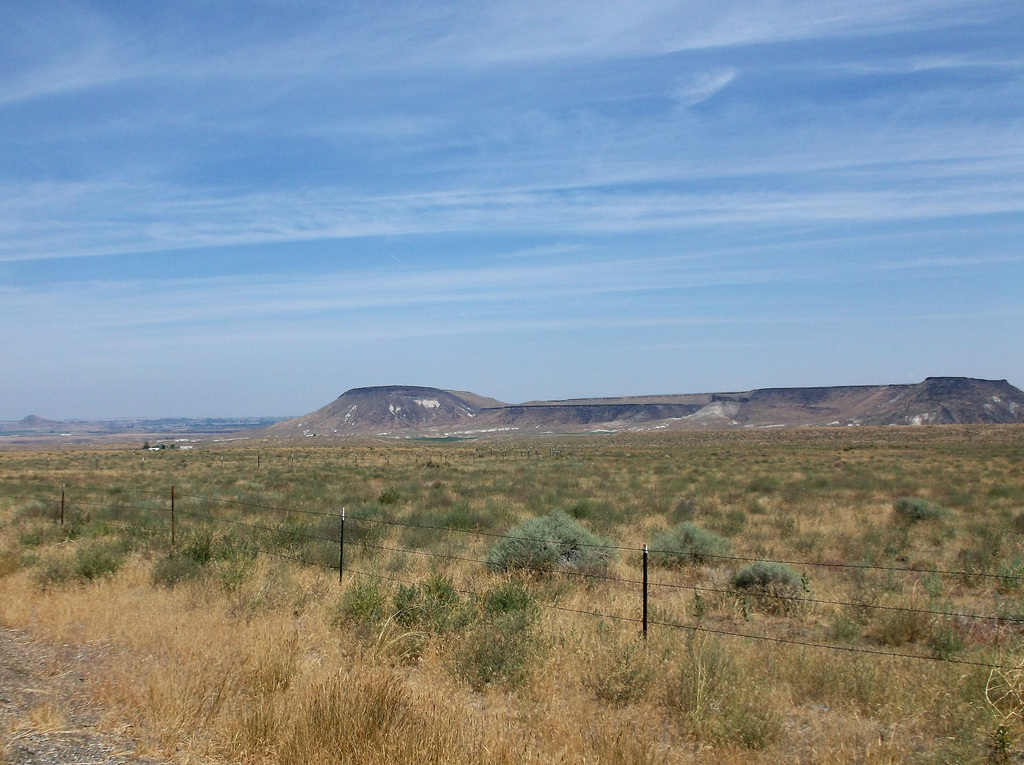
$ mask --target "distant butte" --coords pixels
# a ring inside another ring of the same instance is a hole
[[[583,433],[634,430],[711,430],[780,427],[813,427],[875,425],[1024,424],[1024,393],[1004,380],[986,380],[958,377],[930,377],[918,384],[756,389],[751,391],[548,401],[508,404],[472,393],[417,386],[400,385],[354,388],[317,411],[272,425],[263,432],[269,437],[372,435],[402,437],[481,437],[497,434]]]

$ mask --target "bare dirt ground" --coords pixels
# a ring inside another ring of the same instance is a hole
[[[50,646],[33,640],[27,632],[0,627],[0,762],[4,765],[63,765],[123,765],[129,763],[160,765],[160,761],[139,756],[130,730],[113,730],[103,725],[103,710],[91,700],[89,690],[98,667],[83,651],[71,646]]]

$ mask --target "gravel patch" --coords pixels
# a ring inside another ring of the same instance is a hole
[[[0,764],[9,765],[122,765],[129,763],[148,765],[164,765],[168,762],[139,756],[136,742],[128,735],[100,730],[98,726],[102,710],[90,700],[87,690],[91,666],[85,649],[69,646],[51,646],[33,640],[27,632],[0,627]]]

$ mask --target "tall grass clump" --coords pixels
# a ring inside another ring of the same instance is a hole
[[[11,575],[19,570],[22,566],[18,556],[9,551],[4,551],[0,550],[0,578]]]
[[[749,679],[744,677],[744,669],[720,641],[712,637],[690,634],[683,650],[678,652],[669,675],[664,701],[686,734],[699,740],[737,744],[752,750],[764,749],[780,739],[784,731],[783,719],[773,701],[764,693],[750,687]]]
[[[200,578],[207,574],[211,564],[217,563],[217,576],[222,579],[235,580],[239,583],[248,577],[257,553],[256,545],[252,540],[236,538],[232,533],[218,535],[209,526],[201,526],[189,532],[180,547],[154,562],[150,580],[155,586],[172,587],[183,582]],[[233,585],[227,584],[226,589],[231,589]]]
[[[583,684],[592,691],[597,699],[615,706],[624,706],[645,699],[659,672],[659,660],[639,638],[620,640],[602,646],[589,661],[589,666],[583,678]]]
[[[897,516],[903,520],[911,522],[938,519],[948,515],[948,511],[926,499],[914,497],[901,497],[894,501],[893,509]]]
[[[59,585],[73,580],[90,581],[115,574],[124,564],[128,551],[128,547],[123,540],[104,540],[91,541],[76,548],[73,555],[58,552],[46,555],[35,575],[38,582],[45,588],[52,585]]]
[[[556,570],[570,570],[592,572],[605,571],[613,556],[611,542],[588,531],[566,513],[559,510],[548,515],[530,519],[511,530],[508,534],[492,547],[487,556],[486,565],[494,572],[526,571],[545,572]]]
[[[421,584],[400,585],[394,597],[395,620],[403,627],[425,629],[431,632],[440,633],[465,625],[471,620],[472,616],[450,579],[436,572]]]
[[[122,541],[96,541],[80,547],[76,550],[74,572],[77,577],[84,580],[91,580],[116,573],[124,563],[127,552],[127,547]]]
[[[385,616],[387,597],[387,593],[382,583],[376,578],[364,577],[348,588],[342,596],[338,605],[335,621],[340,622],[348,621],[374,624],[380,622]]]
[[[187,555],[176,553],[172,553],[155,561],[151,574],[151,581],[155,585],[171,588],[180,583],[198,578],[203,574],[205,570],[202,564]]]
[[[450,666],[452,672],[478,691],[493,685],[509,690],[521,687],[529,679],[533,666],[541,657],[542,646],[535,629],[539,608],[537,602],[521,582],[509,580],[487,591],[482,598],[482,612],[479,620],[464,636],[460,644],[454,652]]]
[[[731,555],[731,545],[729,541],[690,522],[686,521],[654,537],[651,544],[650,560],[653,564],[669,567],[680,567],[684,565],[705,563],[711,559]]]

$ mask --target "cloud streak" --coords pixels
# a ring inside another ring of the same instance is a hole
[[[168,190],[140,203],[133,189],[118,185],[86,185],[76,188],[8,189],[8,202],[0,205],[0,213],[25,223],[0,222],[0,261],[316,240],[470,232],[525,232],[561,236],[565,235],[645,233],[729,224],[773,226],[830,222],[872,223],[931,218],[961,217],[1024,213],[1024,189],[1009,179],[968,185],[962,182],[896,190],[736,191],[693,193],[675,191],[596,189],[514,190],[450,192],[368,198],[340,189],[320,189],[312,193],[256,193],[196,200],[182,190]]]
[[[737,77],[738,71],[733,68],[699,72],[687,78],[681,83],[677,93],[679,100],[686,106],[693,106],[706,100],[724,88]]]

